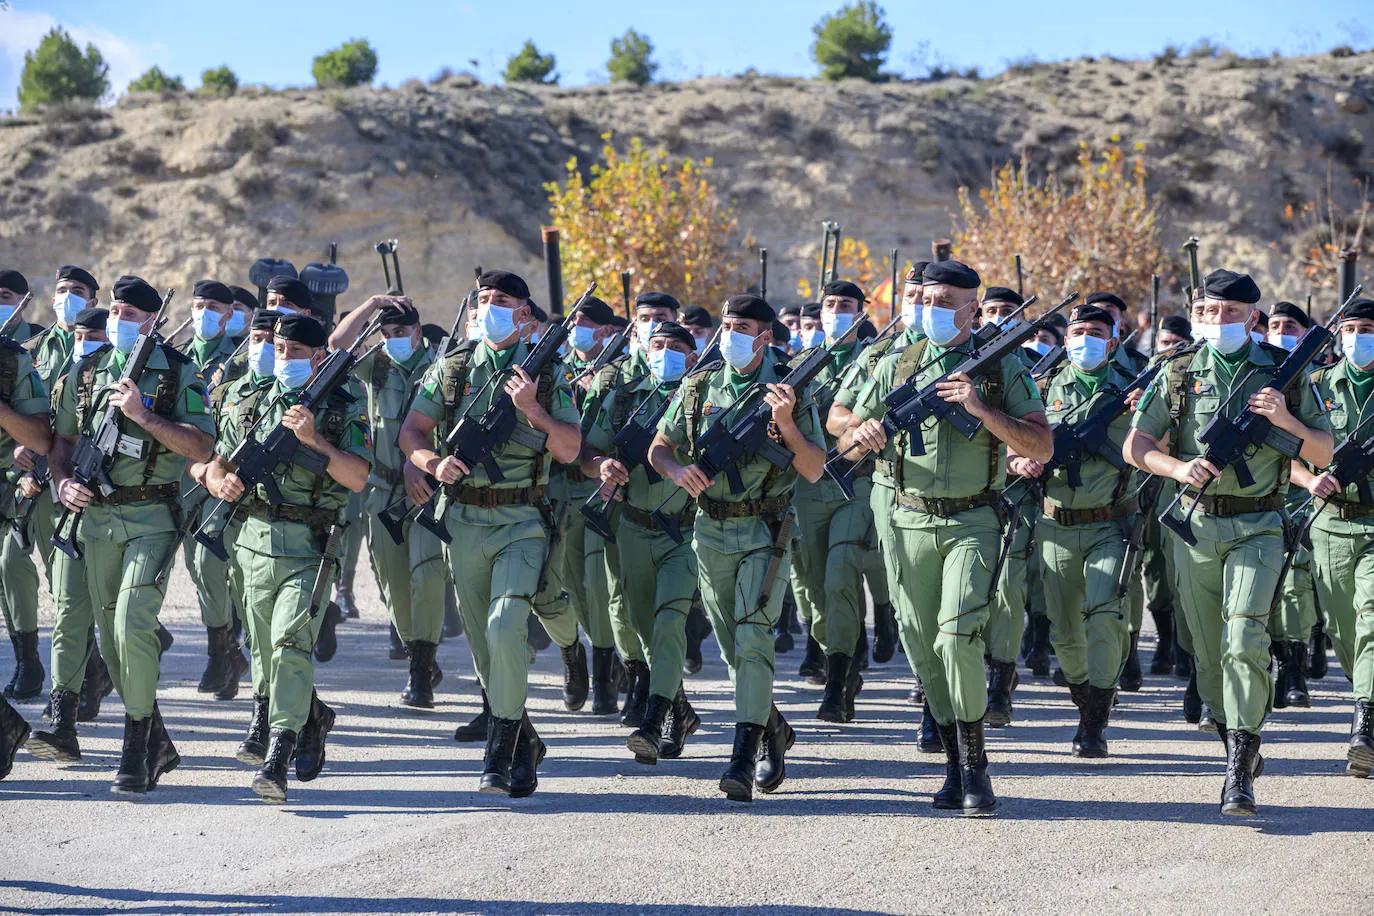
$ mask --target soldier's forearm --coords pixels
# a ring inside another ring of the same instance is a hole
[[[828,413],[826,421],[826,429],[829,434],[838,438],[853,427],[858,425],[858,419],[851,410],[838,403],[833,403]]]
[[[1314,467],[1325,467],[1331,463],[1334,446],[1334,440],[1332,434],[1327,431],[1302,427],[1301,435],[1303,439],[1299,457]]]
[[[52,439],[51,421],[47,413],[29,416],[19,414],[7,405],[0,404],[0,426],[19,443],[39,455],[47,455],[51,449]]]
[[[142,427],[164,447],[178,455],[194,461],[207,461],[211,457],[213,446],[213,437],[191,425],[176,422],[151,413]]]
[[[548,436],[546,448],[555,460],[566,464],[575,462],[578,458],[582,442],[581,432],[578,426],[550,418],[549,428],[541,431],[545,432]]]
[[[984,424],[992,434],[1018,455],[1044,463],[1049,460],[1053,453],[1052,435],[1043,414],[1031,414],[1023,418],[1013,418],[998,410],[989,410],[984,417]]]
[[[371,467],[370,462],[363,457],[343,451],[331,445],[327,445],[324,452],[330,460],[326,472],[338,483],[353,492],[361,492],[366,486]]]

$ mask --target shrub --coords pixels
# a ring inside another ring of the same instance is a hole
[[[127,90],[129,93],[142,92],[184,91],[185,87],[182,78],[178,76],[173,77],[166,75],[159,67],[154,66],[130,83]]]
[[[874,81],[879,79],[881,66],[885,61],[892,37],[891,29],[884,20],[884,10],[873,0],[855,0],[834,13],[825,16],[812,28],[815,39],[811,48],[812,58],[821,69],[822,78],[833,81],[851,77]]]
[[[518,82],[529,82],[547,85],[557,85],[559,77],[554,71],[556,67],[556,59],[554,55],[542,55],[531,40],[527,40],[520,51],[509,58],[502,76],[507,83]]]
[[[1333,185],[1332,164],[1328,162],[1325,186],[1317,198],[1296,206],[1290,203],[1284,209],[1281,224],[1289,238],[1289,247],[1300,272],[1302,288],[1334,291],[1337,287],[1342,252],[1355,251],[1359,260],[1368,264],[1374,257],[1374,240],[1367,231],[1371,208],[1370,183],[1367,179],[1355,182],[1359,206],[1354,209],[1343,206],[1337,199]]]
[[[613,82],[627,81],[642,86],[651,82],[659,65],[651,59],[654,47],[651,41],[631,28],[622,36],[611,41],[611,56],[607,63],[607,70]]]
[[[238,80],[235,74],[226,64],[217,68],[206,69],[201,75],[201,83],[200,91],[204,94],[222,97],[228,97],[234,95],[238,87]]]
[[[355,39],[314,58],[311,72],[319,87],[351,87],[370,83],[375,75],[378,60],[375,52],[366,39]]]
[[[35,51],[26,52],[17,95],[21,109],[30,110],[39,105],[76,100],[99,101],[109,90],[108,67],[98,49],[93,44],[87,44],[84,54],[65,30],[55,27],[43,37]]]

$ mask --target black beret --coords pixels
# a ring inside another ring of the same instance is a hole
[[[905,283],[921,284],[924,270],[928,265],[929,261],[916,261],[905,275]]]
[[[868,301],[862,289],[857,285],[849,281],[841,280],[833,280],[823,286],[822,297],[833,296],[851,298],[863,303]]]
[[[1291,302],[1285,301],[1280,301],[1273,306],[1270,312],[1270,317],[1281,316],[1291,318],[1305,328],[1311,328],[1314,322],[1304,309]]]
[[[295,306],[301,309],[310,310],[315,307],[314,300],[309,288],[302,280],[285,275],[279,275],[271,279],[266,287],[269,291],[279,293]]]
[[[651,338],[662,337],[677,341],[692,349],[695,349],[695,339],[689,331],[677,322],[669,321],[662,321],[653,331]]]
[[[1051,326],[1056,327],[1062,330],[1067,328],[1068,324],[1068,320],[1062,312],[1057,312],[1049,316],[1047,323]]]
[[[1051,322],[1040,326],[1040,329],[1052,335],[1061,347],[1064,343],[1064,331],[1066,330],[1057,323]],[[1063,317],[1058,314],[1054,317]]]
[[[1342,320],[1361,319],[1374,320],[1374,299],[1362,298],[1354,300],[1344,313]]]
[[[1207,298],[1219,300],[1226,300],[1249,304],[1257,303],[1261,297],[1261,290],[1249,275],[1219,268],[1206,276],[1203,287]]]
[[[1122,311],[1123,313],[1127,311],[1127,306],[1121,298],[1110,292],[1092,292],[1084,300],[1084,304],[1108,305],[1113,306]]]
[[[1167,315],[1160,320],[1160,331],[1166,331],[1191,341],[1193,336],[1191,322],[1185,317],[1181,315]]]
[[[255,295],[250,291],[240,286],[232,285],[228,288],[230,288],[235,303],[244,305],[252,309],[257,309],[259,304]]]
[[[792,330],[780,321],[775,320],[771,325],[771,330],[773,337],[773,346],[782,346],[791,339]]]
[[[803,318],[820,319],[822,310],[820,304],[816,303],[807,303],[801,310],[801,314]]]
[[[250,330],[269,331],[274,331],[277,323],[281,316],[280,312],[270,309],[259,309],[254,314],[250,324]]]
[[[546,323],[549,319],[548,315],[543,308],[539,306],[532,299],[528,299],[527,304],[530,309],[532,317],[539,323]]]
[[[774,310],[763,298],[749,294],[740,294],[729,297],[725,302],[722,309],[722,317],[732,317],[756,320],[771,325],[775,320],[776,316]]]
[[[986,289],[982,298],[982,302],[1006,302],[1019,306],[1024,303],[1023,297],[1013,289],[1000,286],[991,286]]]
[[[876,338],[878,331],[877,327],[869,320],[866,317],[859,325],[858,329],[855,333],[857,339],[862,340],[869,340]]]
[[[681,324],[703,327],[714,327],[714,322],[709,312],[701,306],[689,305],[681,309],[679,318]]]
[[[637,296],[634,301],[635,308],[643,307],[650,308],[669,308],[676,314],[682,310],[682,306],[676,298],[666,293],[655,291],[647,291]]]
[[[512,272],[501,270],[485,271],[478,279],[478,285],[479,289],[489,288],[498,290],[518,299],[525,300],[530,297],[529,290],[525,280]]]
[[[312,348],[321,348],[327,345],[327,335],[322,323],[310,316],[301,314],[283,315],[277,322],[273,333],[279,339],[297,342]]]
[[[976,289],[981,283],[981,278],[975,270],[959,261],[952,260],[929,262],[922,273],[923,285],[932,285],[941,284],[962,289]]]
[[[588,296],[581,305],[580,312],[589,320],[598,325],[604,325],[611,324],[615,316],[614,310],[602,300],[594,296]]]
[[[103,308],[90,307],[79,310],[73,326],[92,330],[103,330],[107,329],[108,311]]]
[[[8,289],[21,296],[29,292],[29,285],[25,277],[18,271],[11,269],[0,270],[0,288]]]
[[[1114,326],[1115,320],[1111,313],[1104,309],[1092,304],[1084,304],[1073,309],[1069,319],[1070,323],[1091,321],[1102,323],[1110,329]]]
[[[413,309],[403,309],[388,305],[380,310],[380,320],[383,325],[415,326],[420,323],[418,312]]]
[[[607,323],[611,326],[619,330],[626,330],[629,326],[629,320],[622,316],[616,315],[612,315],[611,320]]]
[[[122,302],[145,312],[156,313],[161,306],[161,298],[155,289],[144,280],[136,276],[127,275],[119,278],[113,286],[112,295],[115,301]]]
[[[802,313],[802,307],[799,305],[792,304],[785,306],[779,311],[779,315],[784,317],[789,316],[800,316]]]
[[[437,346],[447,334],[447,330],[439,325],[431,323],[425,323],[421,325],[424,338],[432,345]]]
[[[234,294],[226,284],[213,280],[202,280],[194,282],[193,291],[193,299],[209,299],[223,304],[230,305],[234,302]]]
[[[92,274],[80,267],[72,265],[64,265],[57,270],[55,279],[59,281],[68,280],[80,283],[95,291],[100,288]]]

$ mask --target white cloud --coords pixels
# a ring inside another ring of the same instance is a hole
[[[17,91],[25,53],[36,48],[42,37],[56,25],[61,24],[83,49],[88,43],[96,45],[108,66],[112,99],[120,94],[132,79],[143,73],[166,48],[159,43],[142,42],[117,34],[98,26],[72,23],[60,23],[48,13],[20,12],[12,7],[0,13],[0,108],[17,108]]]

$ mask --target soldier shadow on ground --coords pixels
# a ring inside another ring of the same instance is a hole
[[[650,904],[627,904],[597,901],[546,902],[511,900],[446,899],[417,897],[365,897],[264,894],[222,894],[159,892],[105,888],[92,888],[51,882],[0,880],[0,891],[24,892],[67,898],[91,898],[91,904],[55,906],[3,904],[2,911],[39,916],[93,916],[109,912],[117,906],[119,912],[156,916],[160,914],[190,914],[194,916],[214,916],[218,914],[375,913],[382,914],[428,912],[444,914],[501,913],[516,916],[579,916],[592,913],[607,916],[637,916],[641,914],[700,916],[745,912],[774,916],[800,916],[817,912],[831,916],[866,916],[884,911],[847,908],[757,904],[738,907],[700,906],[682,903]]]

